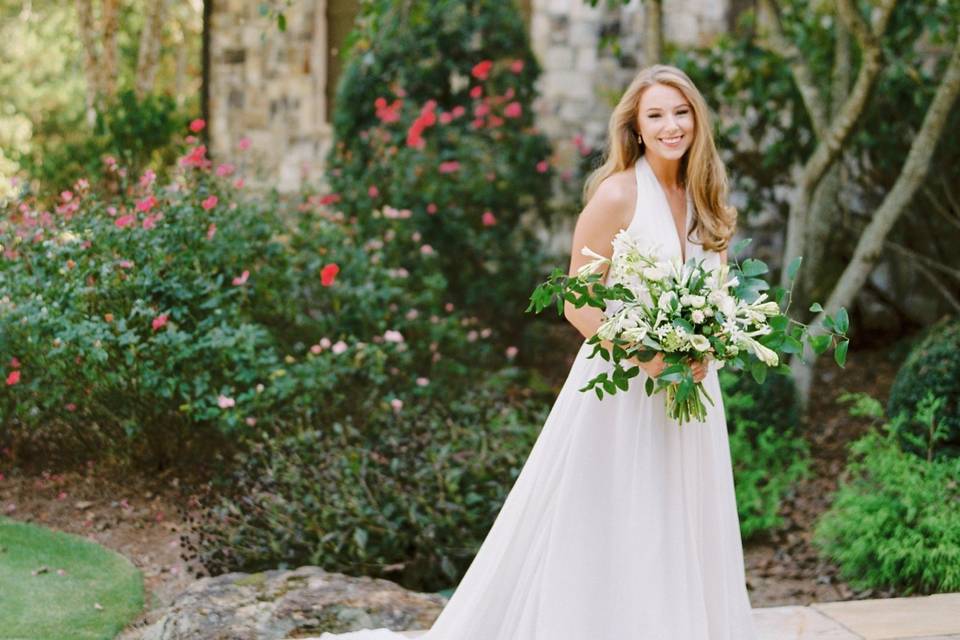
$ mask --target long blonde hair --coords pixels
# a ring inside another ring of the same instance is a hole
[[[587,177],[583,190],[584,203],[590,200],[603,180],[615,173],[633,166],[645,152],[645,145],[639,142],[637,128],[640,97],[645,90],[655,84],[662,84],[680,90],[690,104],[694,115],[695,133],[693,143],[681,160],[678,179],[691,195],[694,207],[694,221],[688,235],[689,239],[700,228],[699,239],[705,249],[719,252],[727,247],[735,229],[737,213],[727,202],[727,184],[726,171],[715,146],[708,107],[701,94],[687,75],[676,67],[665,65],[654,65],[640,70],[624,93],[610,117],[604,163]]]

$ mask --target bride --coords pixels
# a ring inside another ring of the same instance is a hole
[[[712,363],[694,365],[694,376],[716,401],[703,421],[680,425],[666,416],[664,397],[645,395],[643,382],[663,369],[662,355],[644,364],[629,390],[601,399],[578,390],[610,363],[589,356],[593,348],[584,341],[544,426],[488,534],[449,602],[422,640],[755,640],[747,593],[726,426],[716,369]],[[726,174],[713,141],[708,111],[701,94],[682,70],[658,64],[638,72],[609,119],[606,162],[588,177],[584,189],[586,204],[575,225],[569,273],[573,274],[589,260],[580,251],[584,245],[610,258],[613,238],[622,228],[635,236],[647,252],[658,252],[661,258],[703,259],[711,268],[726,260],[726,248],[735,228],[736,212],[726,204]],[[565,317],[588,339],[602,322],[600,309],[567,305]],[[383,628],[335,635],[324,633],[320,640],[400,640],[407,637]]]

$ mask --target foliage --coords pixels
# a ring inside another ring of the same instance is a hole
[[[936,416],[946,431],[946,435],[931,449],[929,439],[920,446],[905,440],[901,443],[905,449],[924,457],[937,456],[960,457],[960,320],[944,320],[930,328],[923,339],[915,346],[897,374],[890,392],[888,403],[888,414],[894,418],[900,417],[904,421],[899,432],[905,437],[911,436],[925,438],[928,434],[928,425],[910,419],[914,408],[929,392],[943,401]]]
[[[23,202],[0,223],[0,365],[5,384],[0,387],[0,436],[49,453],[48,446],[80,457],[97,452],[141,456],[158,464],[189,463],[186,455],[204,455],[205,447],[234,445],[268,421],[277,426],[324,424],[350,413],[361,423],[381,411],[393,411],[407,399],[457,392],[479,370],[501,361],[494,351],[491,329],[459,311],[447,300],[447,283],[422,248],[405,261],[412,270],[394,266],[391,240],[400,234],[389,226],[381,237],[360,238],[351,224],[316,200],[303,203],[298,216],[287,216],[280,200],[246,197],[229,164],[213,170],[199,145],[180,159],[184,171],[173,184],[160,189],[152,173],[130,181],[116,164],[109,171],[123,196],[102,201],[81,183],[51,212]]]
[[[509,375],[490,379],[461,395],[442,399],[422,398],[401,413],[383,414],[364,427],[349,416],[295,434],[266,436],[240,460],[224,494],[219,490],[205,495],[202,511],[186,539],[189,556],[213,574],[231,570],[255,571],[280,566],[319,565],[329,570],[390,578],[416,590],[434,591],[459,581],[478,549],[519,471],[545,417],[545,404],[535,398],[508,399],[503,392],[513,381]]]
[[[549,142],[534,128],[532,106],[538,69],[515,4],[489,0],[397,3],[386,0],[364,2],[338,92],[334,116],[335,144],[328,159],[331,186],[341,199],[341,209],[356,220],[365,235],[380,233],[394,210],[409,212],[408,230],[395,246],[401,247],[412,237],[438,248],[437,260],[456,300],[506,328],[522,325],[522,317],[501,313],[503,308],[518,309],[540,266],[540,252],[531,224],[547,217],[550,179]]]
[[[39,639],[44,638],[73,638],[79,640],[108,640],[113,638],[141,612],[144,598],[143,578],[140,573],[126,558],[79,537],[0,517],[0,545],[3,561],[0,565],[0,588],[5,596],[0,601],[0,627],[7,638]]]
[[[94,130],[86,134],[78,113],[61,124],[65,127],[77,128],[79,132],[65,139],[60,137],[41,138],[34,146],[32,152],[21,159],[22,167],[31,178],[39,182],[41,190],[59,190],[84,178],[95,188],[100,186],[112,176],[104,172],[103,158],[107,157],[117,159],[126,171],[138,176],[147,166],[156,167],[165,176],[166,170],[176,159],[175,135],[183,126],[185,116],[177,112],[175,101],[168,96],[150,95],[138,100],[133,91],[125,89],[109,101],[102,112],[98,113]]]
[[[840,565],[843,577],[859,588],[894,588],[907,594],[957,591],[960,587],[960,484],[960,457],[924,459],[905,449],[903,427],[914,421],[930,425],[928,446],[933,447],[947,432],[946,426],[937,417],[942,401],[930,394],[921,401],[909,418],[897,418],[853,443],[850,449],[852,457],[832,505],[816,524],[814,542],[824,554]]]
[[[775,529],[782,525],[782,518],[779,513],[783,498],[790,492],[795,484],[809,473],[809,449],[807,443],[798,433],[798,417],[796,393],[791,379],[787,376],[776,375],[767,378],[761,386],[749,376],[720,371],[720,379],[729,434],[730,452],[733,467],[741,534],[746,538]]]

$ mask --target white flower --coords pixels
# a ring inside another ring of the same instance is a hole
[[[677,295],[672,291],[668,291],[661,295],[658,301],[658,308],[663,311],[668,313],[672,312],[674,304],[678,302]]]
[[[691,317],[692,321],[696,324],[702,324],[705,320],[705,310],[697,309],[691,313]]]
[[[609,259],[595,252],[585,245],[581,250],[582,255],[593,258],[590,262],[586,263],[577,270],[578,277],[584,277],[593,273],[609,262]]]
[[[691,345],[695,350],[703,352],[709,350],[711,346],[709,340],[706,336],[700,335],[694,335],[690,336],[689,340]]]
[[[778,355],[771,349],[761,344],[752,338],[748,337],[743,337],[740,344],[754,353],[759,360],[768,366],[777,366],[779,362]]]

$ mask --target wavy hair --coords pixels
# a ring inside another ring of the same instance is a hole
[[[703,96],[686,74],[678,68],[667,65],[654,65],[640,70],[627,88],[610,117],[603,164],[587,176],[583,189],[583,202],[588,202],[604,179],[617,172],[630,168],[645,153],[645,144],[638,142],[638,114],[641,95],[650,86],[661,84],[675,88],[685,96],[693,111],[695,130],[693,143],[681,159],[678,179],[692,197],[694,208],[694,222],[688,234],[688,240],[699,230],[699,239],[705,249],[719,252],[727,248],[736,226],[737,211],[726,202],[728,189],[726,171],[715,145],[709,111]]]

